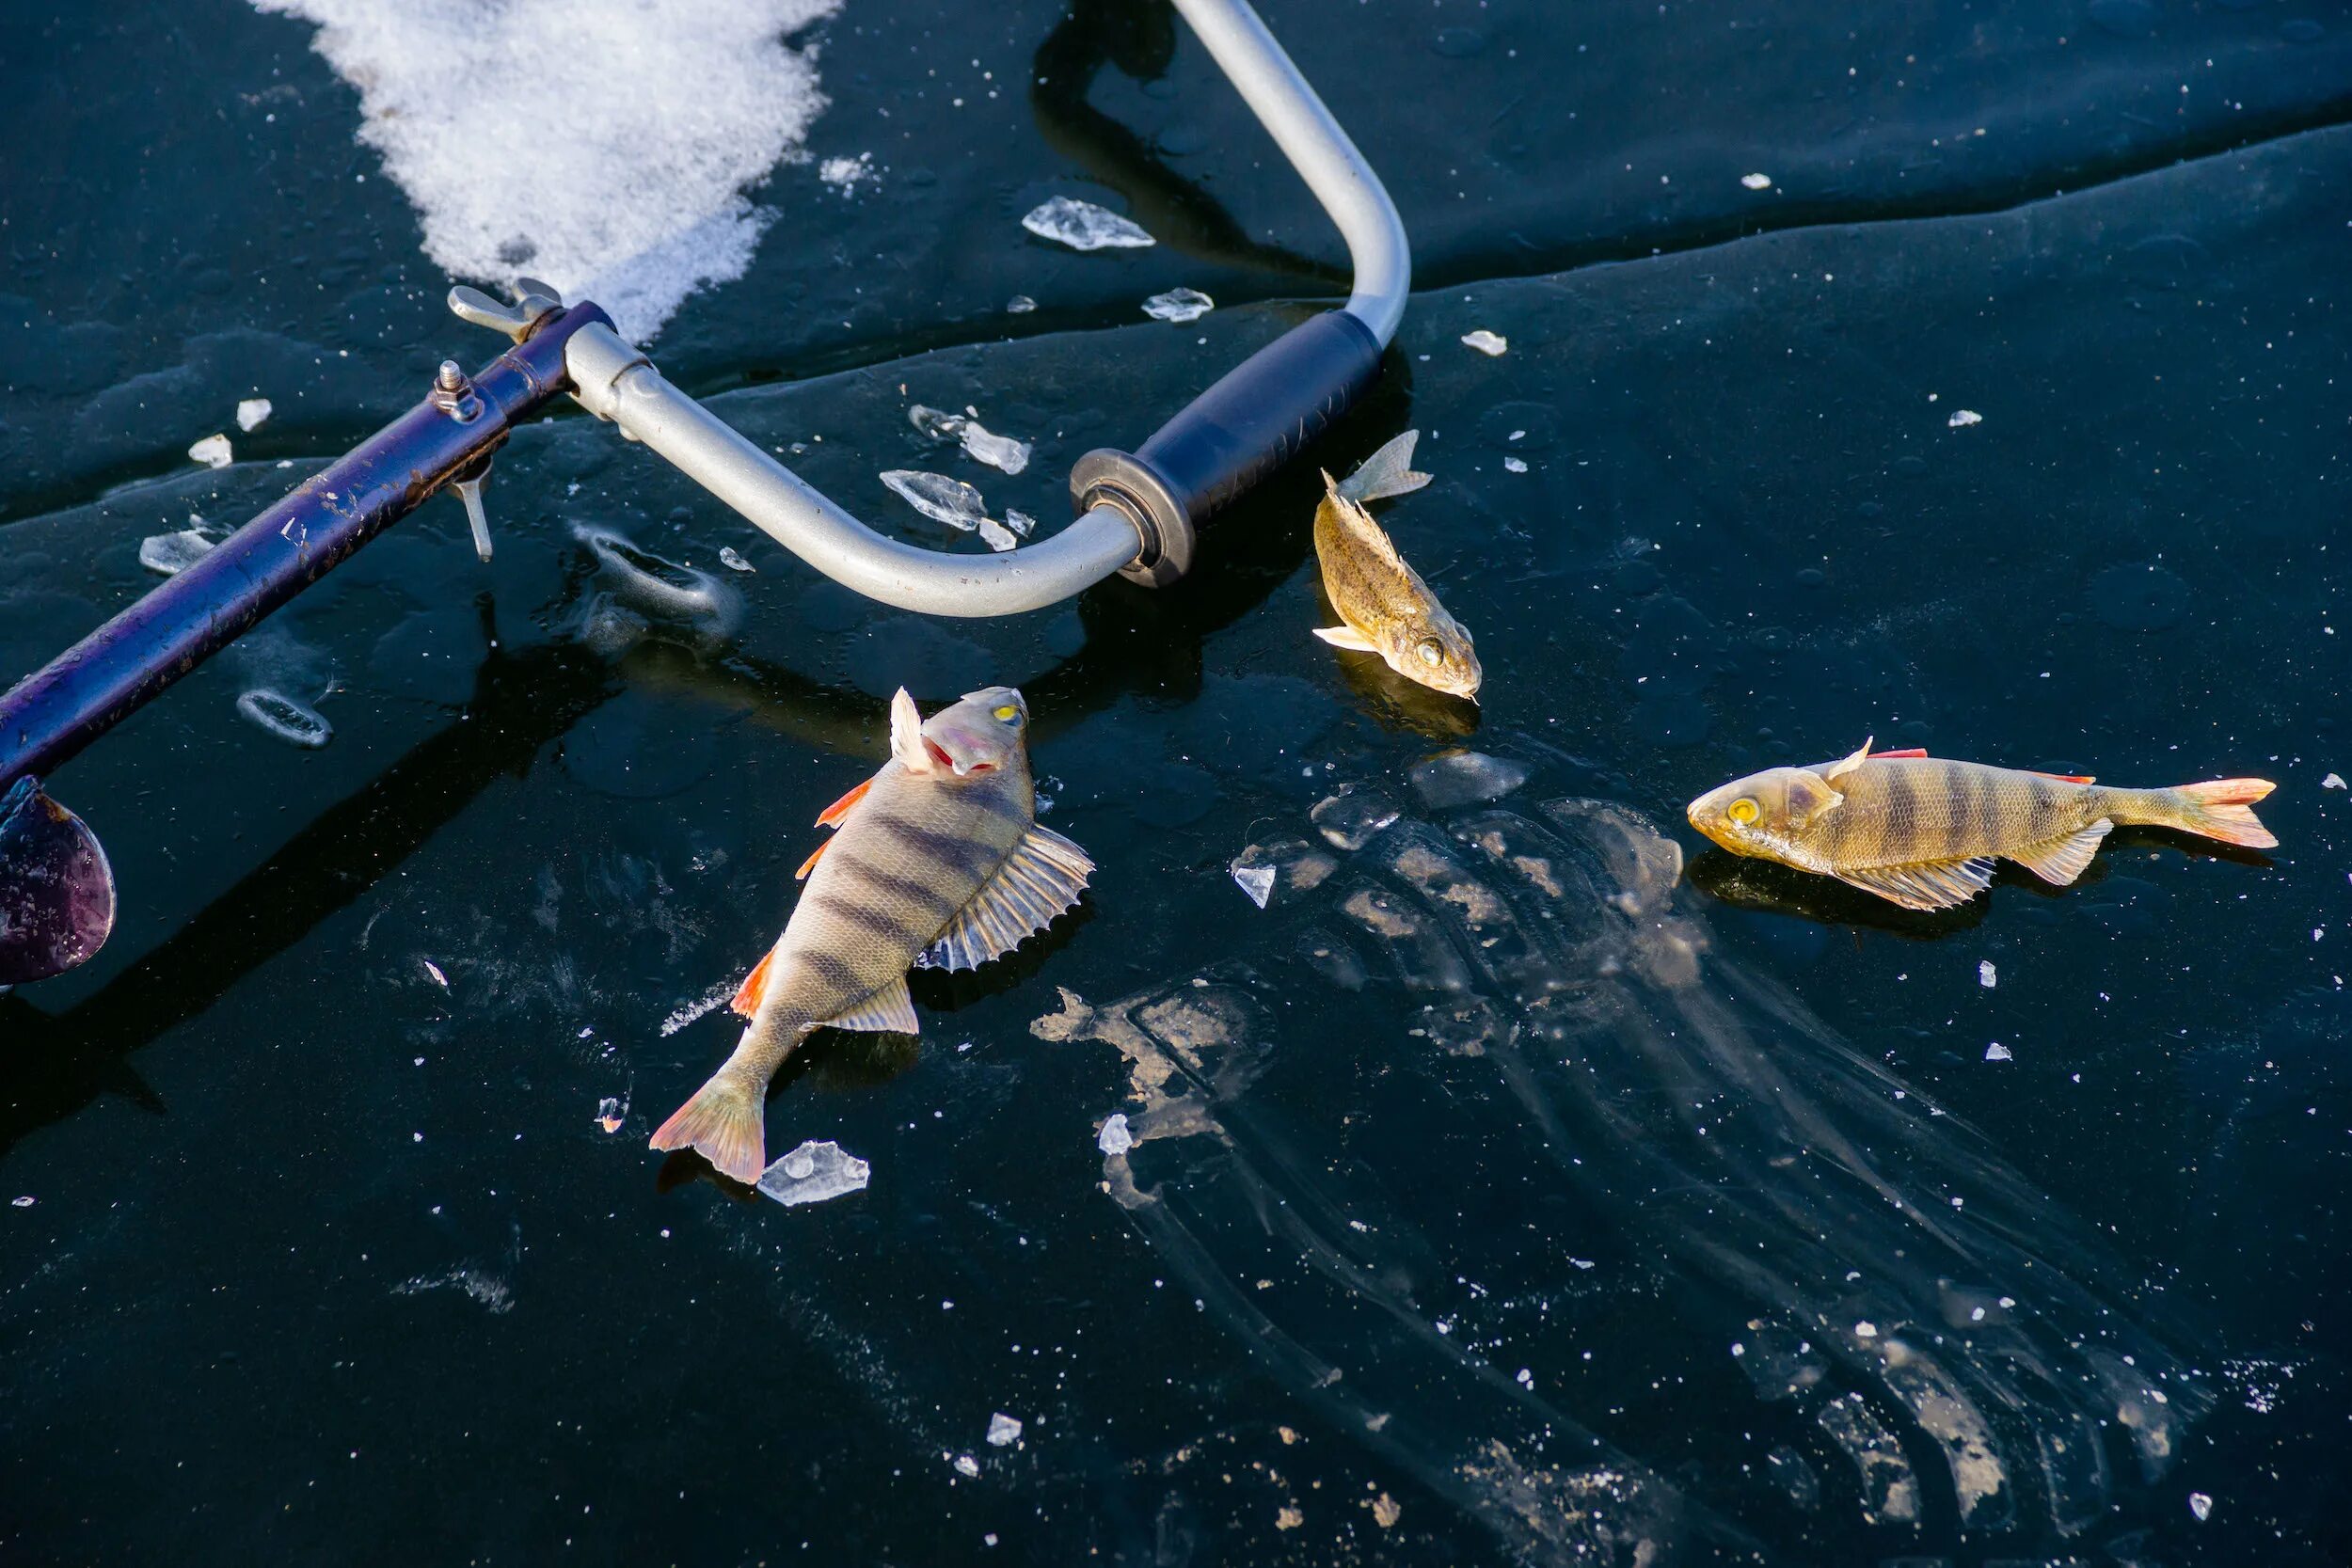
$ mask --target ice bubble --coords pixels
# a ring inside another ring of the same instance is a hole
[[[1148,247],[1156,243],[1153,237],[1135,222],[1098,205],[1068,197],[1056,197],[1036,207],[1022,219],[1022,226],[1035,235],[1084,252],[1100,249]]]
[[[2009,1048],[1997,1042],[1994,1042],[1987,1047],[1982,1059],[1987,1062],[2005,1062],[2012,1060],[2012,1053]]]
[[[1030,313],[1038,309],[1037,302],[1029,296],[1017,294],[1010,297],[1006,306],[1007,313],[1019,314]]]
[[[1982,422],[1982,416],[1974,410],[1961,409],[1955,411],[1947,420],[1947,428],[1958,429],[1975,425]]]
[[[1230,868],[1232,879],[1259,909],[1265,909],[1276,879],[1276,869],[1271,865],[1243,865],[1237,862]]]
[[[2190,1511],[2197,1521],[2203,1522],[2208,1519],[2212,1511],[2214,1500],[2211,1496],[2201,1492],[2191,1492],[2187,1500]]]
[[[871,1171],[868,1163],[847,1153],[833,1140],[806,1141],[768,1166],[757,1181],[758,1190],[787,1207],[821,1202],[867,1187]]]
[[[993,1447],[1007,1447],[1018,1441],[1024,1430],[1024,1422],[1002,1412],[992,1413],[985,1439]]]
[[[1508,339],[1483,327],[1462,336],[1460,342],[1490,356],[1500,356],[1508,350]]]
[[[358,93],[362,139],[420,214],[424,248],[436,266],[453,277],[497,281],[526,272],[607,309],[626,340],[640,344],[653,337],[691,292],[742,276],[771,214],[747,198],[777,165],[799,154],[810,124],[824,106],[812,47],[789,43],[839,8],[839,0],[754,0],[717,6],[703,0],[644,0],[582,8],[573,0],[503,0],[498,5],[383,5],[380,0],[255,0],[259,8],[319,24],[311,45]],[[562,135],[548,135],[551,105],[595,104],[595,112],[565,117]],[[627,61],[628,91],[611,91],[614,61]],[[584,36],[593,43],[563,48],[548,41]],[[529,157],[485,150],[527,149]]]
[[[1178,324],[1190,323],[1210,312],[1216,307],[1212,297],[1200,291],[1186,287],[1181,287],[1152,296],[1143,302],[1142,309],[1147,315],[1154,319]]]
[[[880,475],[882,482],[925,515],[961,531],[973,531],[987,515],[985,500],[976,487],[949,476],[931,472],[909,470],[887,470]]]
[[[1105,1119],[1098,1137],[1098,1147],[1103,1153],[1112,1156],[1122,1155],[1134,1147],[1135,1141],[1124,1113],[1114,1113]]]
[[[240,400],[236,409],[236,421],[241,431],[250,433],[269,419],[274,411],[270,399],[261,397]]]
[[[324,748],[334,736],[330,722],[309,706],[270,689],[258,689],[242,693],[235,702],[240,715],[280,740],[304,749]]]
[[[214,468],[225,467],[232,463],[233,457],[230,442],[225,435],[216,433],[202,438],[192,444],[186,452],[190,458]]]
[[[1986,989],[1994,989],[1997,982],[1997,974],[1994,963],[1989,959],[1979,962],[1978,970],[1980,986]]]
[[[1761,172],[1752,172],[1742,177],[1740,182],[1748,190],[1760,190],[1769,189],[1773,182],[1771,175]]]
[[[722,564],[734,571],[746,574],[755,574],[757,569],[731,546],[723,546],[718,555]]]
[[[215,548],[215,542],[192,529],[151,536],[142,541],[138,555],[139,563],[147,569],[167,577],[173,576],[192,565]]]

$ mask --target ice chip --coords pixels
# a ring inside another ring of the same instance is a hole
[[[952,477],[937,473],[910,470],[887,470],[880,475],[882,482],[925,515],[961,531],[973,532],[987,515],[984,499],[975,487]]]
[[[2195,1519],[2201,1523],[2208,1519],[2212,1511],[2214,1500],[2211,1496],[2201,1492],[2192,1492],[2187,1498],[2188,1506]]]
[[[723,546],[719,553],[719,558],[723,565],[738,573],[754,574],[757,569],[731,546]]]
[[[1237,862],[1231,868],[1232,878],[1259,909],[1265,909],[1276,879],[1276,868],[1270,864],[1244,865]]]
[[[818,166],[818,176],[821,182],[842,196],[853,195],[861,184],[878,182],[880,172],[873,164],[872,155],[868,150],[853,157],[840,156],[824,159]]]
[[[1024,1430],[1024,1422],[1000,1412],[992,1414],[986,1434],[986,1441],[993,1447],[1007,1447],[1018,1441]]]
[[[833,1140],[811,1140],[803,1143],[765,1168],[757,1183],[758,1190],[787,1207],[821,1202],[867,1187],[871,1169],[868,1163],[847,1153]]]
[[[988,432],[977,419],[966,420],[961,433],[961,449],[976,460],[999,469],[1009,475],[1018,475],[1027,467],[1032,450],[1030,443]]]
[[[1529,467],[1525,460],[1515,456],[1506,456],[1502,461],[1506,471],[1517,474],[1528,472]]]
[[[243,693],[235,702],[240,715],[280,740],[304,749],[325,748],[334,735],[329,721],[309,706],[270,689],[258,689]]]
[[[983,516],[977,526],[978,534],[992,550],[1001,553],[1014,550],[1020,542],[1018,536],[1009,528],[993,518]]]
[[[1103,1153],[1111,1156],[1122,1155],[1134,1147],[1135,1142],[1124,1113],[1114,1113],[1105,1119],[1098,1137],[1098,1147]]]
[[[1748,190],[1760,190],[1769,189],[1772,183],[1772,179],[1768,173],[1753,172],[1743,176],[1740,182]]]
[[[976,1458],[968,1453],[953,1456],[952,1465],[958,1473],[967,1478],[977,1478],[980,1472],[980,1467]]]
[[[241,431],[250,433],[269,419],[273,412],[273,404],[268,398],[256,397],[239,401],[236,410],[236,421]]]
[[[1994,963],[1989,959],[1979,962],[1978,970],[1980,986],[1986,989],[1994,989],[1997,982],[1997,974]]]
[[[908,413],[909,422],[918,432],[935,440],[954,440],[960,437],[967,422],[965,416],[918,404],[910,406]]]
[[[187,451],[190,458],[214,468],[225,467],[234,460],[230,439],[224,434],[214,434],[193,443]]]
[[[1988,1045],[1982,1059],[1987,1062],[2005,1062],[2012,1060],[2012,1053],[2009,1048],[1996,1041]]]
[[[1500,356],[1508,350],[1508,339],[1483,327],[1462,336],[1460,341],[1483,354],[1492,356]]]
[[[1982,422],[1982,416],[1974,410],[1961,409],[1954,412],[1947,420],[1947,428],[1958,429],[1972,426]]]
[[[1008,508],[1003,523],[1017,537],[1026,539],[1032,535],[1036,519],[1022,512]]]
[[[1319,802],[1311,812],[1311,818],[1332,847],[1349,852],[1359,849],[1373,837],[1394,822],[1400,814],[1394,803],[1375,792],[1358,790],[1351,785]]]
[[[1037,302],[1029,296],[1017,294],[1010,297],[1006,306],[1007,313],[1019,314],[1030,313],[1037,309]]]
[[[1216,307],[1212,297],[1200,291],[1186,287],[1180,287],[1148,298],[1143,303],[1143,312],[1154,319],[1178,324],[1190,323],[1210,312]]]
[[[2321,782],[2323,788],[2344,790],[2347,788],[2346,781],[2339,774],[2331,771],[2325,776]]]
[[[1156,243],[1153,237],[1134,222],[1099,205],[1071,198],[1055,197],[1029,212],[1022,220],[1022,227],[1037,236],[1082,251],[1114,248],[1148,247]]]
[[[194,529],[150,536],[142,541],[138,555],[139,563],[147,569],[167,577],[173,576],[192,565],[215,547],[214,542]]]

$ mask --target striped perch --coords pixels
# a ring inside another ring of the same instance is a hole
[[[1919,750],[1873,753],[1867,741],[1862,749],[1835,764],[1772,768],[1725,784],[1692,802],[1687,816],[1694,828],[1729,851],[1840,879],[1906,908],[1929,911],[1963,904],[1987,888],[1998,859],[2014,860],[2054,885],[2071,884],[2089,863],[2102,840],[2117,824],[2164,827],[2249,847],[2270,847],[2277,842],[2249,809],[2275,788],[2268,780],[2233,779],[2156,789],[2103,788],[2088,776],[2055,775],[1931,758]]]
[[[905,976],[912,966],[970,969],[1007,953],[1078,902],[1094,864],[1076,844],[1036,824],[1034,789],[1025,750],[1026,706],[1018,690],[999,687],[974,692],[924,722],[904,689],[892,702],[892,760],[817,819],[836,832],[799,868],[805,887],[779,941],[744,982],[732,1006],[753,1021],[725,1064],[651,1139],[654,1149],[696,1148],[722,1173],[749,1184],[764,1168],[764,1101],[769,1082],[803,1039],[818,1027],[914,1034],[919,1031]]]

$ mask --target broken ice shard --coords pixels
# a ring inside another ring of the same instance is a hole
[[[953,440],[959,438],[967,421],[965,416],[916,404],[908,410],[909,421],[917,432],[936,440]]]
[[[1997,983],[1997,970],[1993,960],[1980,960],[1978,967],[1980,986],[1986,989],[1994,989]]]
[[[911,470],[887,470],[879,475],[884,483],[925,515],[964,532],[974,531],[987,515],[984,499],[973,485],[943,474]]]
[[[1464,344],[1490,356],[1500,356],[1507,351],[1508,339],[1483,327],[1462,336],[1460,340]]]
[[[143,567],[167,577],[173,576],[192,565],[215,547],[215,542],[191,529],[146,537],[140,546],[138,560]]]
[[[2012,1059],[2010,1049],[1995,1041],[1988,1046],[1982,1059],[1987,1062],[2007,1062]]]
[[[273,406],[269,399],[261,397],[241,400],[236,408],[236,420],[241,431],[249,433],[267,420],[273,412]]]
[[[1185,286],[1149,297],[1143,304],[1144,312],[1154,319],[1179,324],[1195,321],[1214,309],[1214,300],[1204,293]]]
[[[1007,303],[1006,309],[1009,313],[1020,314],[1034,312],[1037,309],[1037,302],[1031,297],[1016,293]]]
[[[1031,536],[1036,520],[1023,512],[1008,508],[1003,523],[1017,537],[1025,539]]]
[[[977,460],[1010,475],[1018,475],[1026,468],[1032,451],[1031,445],[1014,438],[993,434],[974,419],[966,421],[961,435],[961,450]]]
[[[269,689],[257,689],[242,694],[236,701],[237,711],[246,719],[282,741],[306,749],[323,749],[334,736],[330,722],[309,706]]]
[[[1115,1113],[1106,1118],[1098,1137],[1098,1147],[1104,1154],[1112,1156],[1122,1155],[1134,1147],[1135,1140],[1129,1128],[1126,1116],[1122,1113]]]
[[[1259,909],[1266,907],[1276,878],[1276,868],[1269,864],[1245,865],[1237,862],[1230,868],[1232,879]]]
[[[867,1187],[871,1169],[868,1163],[844,1152],[834,1141],[806,1141],[768,1166],[757,1182],[758,1190],[787,1207],[820,1202]]]
[[[1152,236],[1134,222],[1096,204],[1066,197],[1056,197],[1036,207],[1022,219],[1022,226],[1035,235],[1081,251],[1151,246],[1156,243]]]
[[[991,1446],[1007,1447],[1018,1441],[1024,1430],[1024,1422],[1000,1412],[992,1414],[985,1439]]]
[[[723,546],[718,555],[722,564],[736,572],[749,574],[755,573],[756,568],[730,546]]]
[[[977,526],[978,534],[991,549],[1000,553],[1009,551],[1017,547],[1020,540],[1013,531],[993,518],[983,516]]]
[[[228,467],[233,460],[231,445],[225,435],[215,434],[194,442],[188,450],[188,457],[215,468]]]

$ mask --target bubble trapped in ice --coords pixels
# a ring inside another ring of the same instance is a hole
[[[987,515],[985,500],[976,487],[947,475],[916,470],[887,470],[879,475],[884,484],[927,516],[964,532],[974,531]]]
[[[269,689],[259,689],[243,693],[235,703],[241,716],[280,740],[304,749],[321,749],[333,738],[333,727],[325,718],[307,705]]]
[[[1021,225],[1031,233],[1084,252],[1106,248],[1136,248],[1153,245],[1156,242],[1150,233],[1132,221],[1096,204],[1066,197],[1055,197],[1025,214]]]
[[[871,1171],[868,1163],[849,1154],[832,1140],[808,1140],[767,1167],[756,1183],[759,1191],[787,1207],[821,1202],[866,1188]]]
[[[167,577],[173,576],[192,565],[215,547],[215,542],[192,529],[150,536],[142,541],[138,556],[140,566]]]
[[[1210,312],[1216,307],[1213,298],[1200,291],[1185,287],[1180,287],[1150,297],[1142,303],[1143,311],[1153,319],[1178,324],[1190,323]]]

